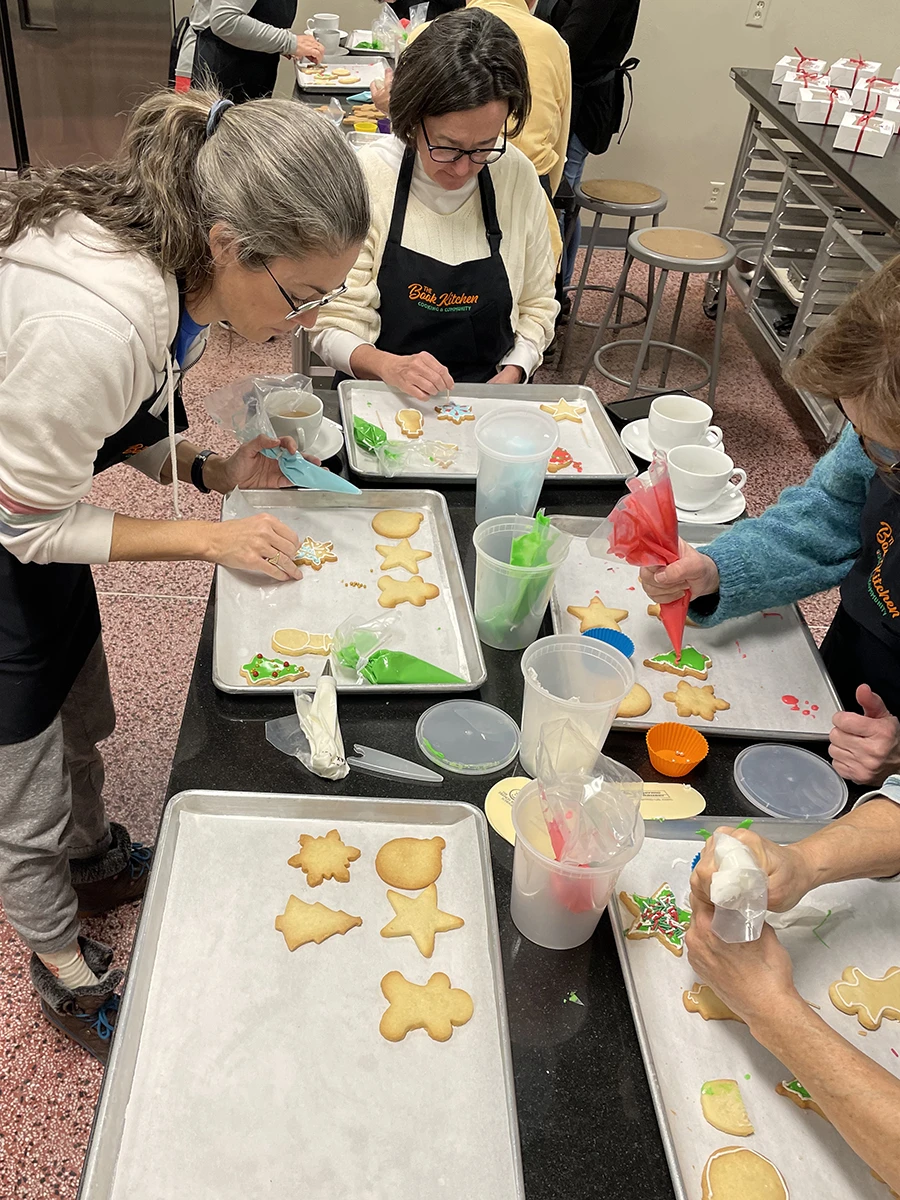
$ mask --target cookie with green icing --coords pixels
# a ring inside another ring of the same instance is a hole
[[[706,655],[690,646],[684,646],[679,657],[674,650],[656,655],[651,658],[644,660],[643,665],[647,668],[665,673],[669,673],[679,677],[691,676],[701,680],[707,679],[709,669],[712,665],[712,660]]]
[[[263,685],[276,686],[286,681],[293,681],[309,677],[309,672],[299,664],[291,663],[286,660],[265,657],[262,653],[257,653],[248,663],[241,666],[240,673],[251,685]]]
[[[801,1108],[810,1109],[826,1120],[828,1119],[817,1103],[813,1100],[810,1094],[800,1081],[795,1078],[777,1084],[775,1089],[778,1094],[790,1099]]]
[[[673,892],[667,883],[663,883],[651,896],[644,896],[634,893],[619,892],[619,900],[634,919],[626,932],[626,938],[637,940],[655,938],[667,949],[679,958],[683,953],[684,939],[692,914],[678,906]]]

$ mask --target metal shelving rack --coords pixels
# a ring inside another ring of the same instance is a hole
[[[865,276],[900,251],[900,242],[853,197],[816,165],[781,131],[768,122],[751,105],[719,233],[737,246],[739,257],[757,262],[751,278],[733,266],[729,274],[729,283],[783,369],[801,353],[806,338]],[[801,389],[801,398],[829,442],[836,438],[845,422],[834,403]],[[802,290],[792,283],[788,273],[793,265],[807,278]],[[707,310],[716,302],[711,282],[707,289]]]

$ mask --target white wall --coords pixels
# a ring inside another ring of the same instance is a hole
[[[585,175],[633,178],[659,185],[670,197],[664,221],[717,230],[721,213],[704,208],[711,180],[729,182],[748,107],[729,78],[730,66],[770,67],[797,44],[805,54],[831,61],[845,54],[883,61],[889,75],[900,62],[900,25],[896,0],[772,0],[764,29],[745,26],[750,0],[643,0],[633,52],[642,62],[634,75],[635,101],[631,121],[621,146],[614,142],[605,156],[589,159]],[[295,27],[299,32],[313,11],[338,11],[344,28],[368,27],[378,8],[377,0],[337,0],[333,3],[300,0]],[[293,83],[293,66],[283,59],[276,94],[288,94]],[[177,17],[190,10],[190,0],[176,0]]]

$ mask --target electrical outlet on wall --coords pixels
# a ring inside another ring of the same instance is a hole
[[[714,210],[719,208],[725,184],[723,181],[710,181],[708,200],[704,206],[705,208]]]
[[[751,0],[746,21],[747,26],[760,28],[764,26],[767,18],[770,0]]]

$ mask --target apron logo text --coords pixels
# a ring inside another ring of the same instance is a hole
[[[889,589],[885,587],[882,581],[882,567],[885,559],[894,542],[892,525],[882,520],[876,536],[878,547],[876,554],[876,564],[869,579],[868,590],[871,597],[883,615],[896,619],[900,615],[900,611],[891,596]]]
[[[435,311],[470,311],[479,300],[479,294],[459,294],[451,292],[445,292],[439,295],[432,290],[428,285],[413,283],[408,286],[409,300],[417,302],[418,306]]]

